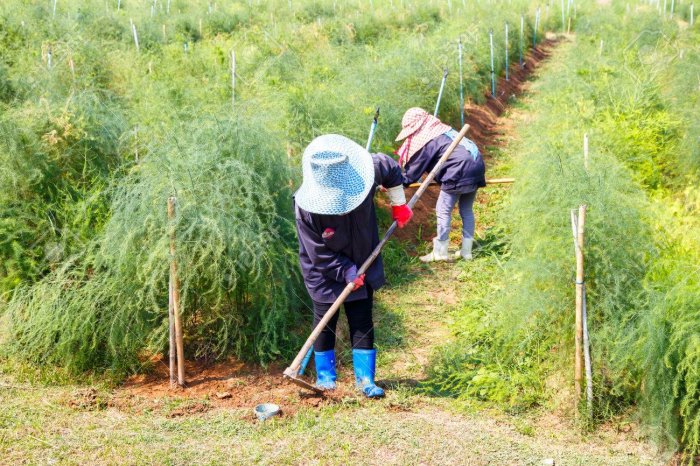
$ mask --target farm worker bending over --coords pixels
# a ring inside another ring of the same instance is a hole
[[[375,384],[376,351],[373,346],[374,338],[372,315],[373,293],[385,283],[382,260],[379,256],[364,274],[358,276],[358,269],[379,243],[378,228],[373,197],[378,185],[387,188],[392,207],[392,216],[402,228],[412,217],[412,210],[407,206],[403,190],[401,168],[391,157],[383,154],[371,154],[358,144],[343,136],[331,134],[317,137],[305,149],[302,160],[303,183],[294,196],[296,224],[298,234],[300,262],[305,284],[313,302],[315,327],[348,283],[355,283],[355,289],[346,300],[344,305],[349,325],[355,375],[358,388],[369,398],[384,396],[384,391]],[[314,343],[314,350],[318,387],[330,391],[336,387],[335,346],[335,330],[338,318],[337,313]]]
[[[441,189],[436,205],[437,221],[437,236],[433,240],[433,251],[419,259],[424,262],[449,260],[448,248],[452,214],[455,204],[459,203],[459,211],[463,222],[461,250],[456,252],[455,258],[471,259],[475,224],[473,205],[478,187],[485,186],[485,166],[477,146],[469,139],[463,138],[435,178]],[[405,140],[397,152],[400,164],[404,170],[404,185],[417,182],[424,173],[431,171],[458,133],[452,128],[420,108],[412,108],[406,111],[402,119],[402,130],[395,141]]]

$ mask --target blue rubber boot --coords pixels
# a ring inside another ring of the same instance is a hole
[[[376,353],[376,349],[353,349],[353,363],[357,386],[367,398],[380,398],[385,395],[384,390],[379,387],[375,384]]]
[[[327,350],[329,351],[318,352],[314,352],[316,371],[317,376],[316,385],[319,388],[323,390],[332,390],[336,388],[336,379],[335,350]]]

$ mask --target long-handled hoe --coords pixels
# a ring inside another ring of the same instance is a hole
[[[368,139],[366,145],[366,151],[369,152],[371,147],[372,143],[378,124],[378,120],[380,111],[379,105],[376,109],[370,129]],[[308,364],[309,363],[313,353],[313,348],[309,348],[309,349],[302,361],[302,363],[298,371],[298,375],[303,375]]]
[[[323,391],[300,377],[300,370],[305,357],[324,328],[337,312],[345,300],[354,289],[355,283],[349,283],[314,329],[289,367],[283,373],[284,378],[299,386],[322,395]],[[409,208],[413,208],[430,184],[451,154],[469,130],[469,125],[464,125],[458,135],[453,141],[430,173],[429,173],[408,203]],[[395,220],[389,228],[382,239],[358,271],[358,275],[364,274],[376,259],[387,242],[398,226]]]

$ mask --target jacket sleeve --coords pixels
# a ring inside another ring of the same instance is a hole
[[[433,141],[430,141],[416,153],[411,158],[405,165],[405,171],[403,175],[403,184],[407,186],[418,181],[425,172],[429,171],[434,152],[433,147]]]
[[[307,256],[309,260],[318,271],[325,277],[340,283],[347,283],[355,279],[357,274],[357,267],[348,257],[341,253],[333,251],[325,245],[321,236],[316,230],[313,225],[309,223],[302,218],[296,218],[296,224],[300,246]]]
[[[371,154],[374,160],[375,172],[375,183],[386,188],[391,188],[399,186],[403,183],[403,178],[400,166],[392,157],[382,153]]]

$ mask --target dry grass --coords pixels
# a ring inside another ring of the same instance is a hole
[[[76,394],[74,388],[0,388],[0,401],[4,408],[0,414],[0,455],[4,464],[32,463],[73,464],[247,464],[254,462],[269,464],[539,464],[546,458],[554,458],[557,464],[598,464],[602,465],[661,464],[660,460],[648,446],[637,442],[628,434],[602,432],[583,440],[570,425],[493,415],[458,413],[453,402],[445,400],[431,401],[419,399],[401,410],[395,407],[399,393],[391,393],[386,400],[375,403],[347,403],[321,409],[304,409],[293,416],[262,424],[255,423],[249,410],[214,409],[204,413],[180,417],[169,417],[172,407],[149,410],[147,405],[140,414],[109,407],[76,405],[69,402]]]

